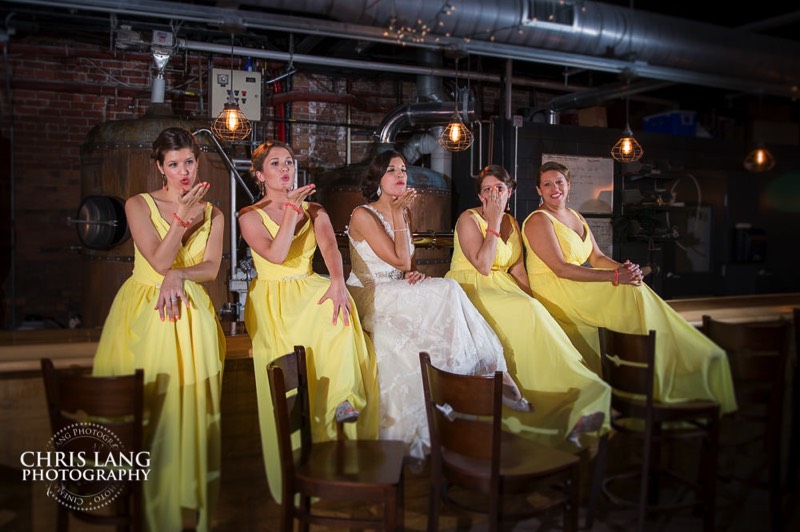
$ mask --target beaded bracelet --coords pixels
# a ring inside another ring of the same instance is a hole
[[[178,213],[172,212],[172,216],[182,227],[186,228],[190,227],[191,223],[191,221],[185,221],[180,218],[177,214]]]
[[[285,206],[290,208],[292,209],[299,214],[303,215],[302,214],[302,211],[300,207],[297,206],[290,202],[285,202]]]
[[[619,270],[614,270],[615,274],[615,278],[613,282],[611,283],[615,286],[618,286],[619,284]]]
[[[487,234],[492,234],[499,238],[501,237],[500,233],[497,231],[490,228],[487,228],[486,231]]]

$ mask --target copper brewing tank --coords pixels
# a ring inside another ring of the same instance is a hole
[[[188,121],[169,116],[160,116],[129,120],[110,121],[97,125],[90,131],[81,147],[82,204],[78,211],[76,223],[84,261],[82,311],[83,325],[87,327],[103,326],[114,297],[122,284],[132,273],[134,254],[133,242],[128,233],[123,210],[119,213],[126,199],[139,193],[156,190],[163,185],[154,160],[150,158],[152,143],[163,129],[170,127],[181,127],[193,132],[208,125],[203,122]],[[196,136],[202,149],[198,170],[198,179],[213,184],[205,198],[222,210],[228,223],[231,202],[228,170],[213,143],[204,133]],[[227,284],[230,273],[230,253],[225,251],[216,281],[203,283],[217,309],[230,300]],[[223,250],[230,250],[230,235],[226,228]],[[106,223],[108,216],[115,217],[116,229],[108,229],[113,226]]]
[[[447,176],[424,167],[409,166],[408,171],[408,186],[417,190],[417,196],[411,210],[411,222],[414,233],[415,253],[418,270],[429,276],[442,277],[449,269],[453,240],[452,201],[452,188],[450,180]],[[344,231],[349,222],[352,211],[359,205],[368,203],[361,192],[361,183],[367,172],[368,163],[364,162],[326,172],[317,179],[317,199],[327,211],[337,235],[344,262],[345,278],[350,270],[349,247]]]

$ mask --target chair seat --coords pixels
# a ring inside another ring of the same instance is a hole
[[[719,404],[713,401],[701,400],[689,400],[675,403],[653,402],[653,420],[657,423],[679,422],[689,419],[694,419],[710,415],[719,409]],[[627,418],[644,418],[647,411],[647,402],[643,399],[626,399],[625,403],[616,403],[615,407],[621,416]]]
[[[405,450],[404,442],[397,440],[339,440],[316,443],[312,447],[307,460],[297,466],[296,477],[298,485],[303,484],[303,492],[313,496],[323,496],[335,499],[338,492],[344,499],[353,499],[352,490],[363,489],[376,493],[374,488],[382,486],[389,487],[396,486],[402,474],[402,460]],[[323,486],[316,489],[321,493],[314,493],[312,486]],[[298,458],[301,452],[298,448],[294,455]]]
[[[503,485],[506,490],[514,491],[516,484],[527,485],[531,478],[545,477],[574,466],[581,460],[578,456],[533,441],[508,432],[502,432],[502,439],[499,472],[503,479]],[[466,478],[476,479],[474,483],[470,482],[472,488],[487,492],[490,488],[490,459],[482,460],[468,457],[462,454],[450,452],[444,449],[442,453],[443,466],[446,472]]]

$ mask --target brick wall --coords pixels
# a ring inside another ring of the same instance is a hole
[[[1,116],[0,173],[3,205],[0,232],[2,296],[0,323],[9,328],[12,314],[9,243],[11,218],[6,207],[9,203],[10,158],[7,154],[13,134],[16,245],[15,320],[18,327],[28,317],[39,316],[57,325],[66,326],[71,315],[79,313],[86,286],[82,286],[80,244],[74,227],[69,225],[66,218],[75,216],[82,200],[80,148],[93,126],[109,121],[141,118],[149,108],[152,60],[149,54],[115,50],[70,42],[46,42],[20,40],[9,43],[7,72],[11,74],[11,96],[0,83]],[[415,82],[371,78],[353,79],[312,74],[302,69],[281,86],[283,90],[333,93],[356,96],[358,104],[350,107],[350,123],[365,126],[351,129],[352,139],[351,162],[360,162],[366,155],[372,131],[393,107],[413,101]],[[301,165],[312,174],[346,164],[347,108],[346,104],[299,100],[291,103],[290,117],[297,122],[286,126]],[[221,57],[210,59],[204,55],[182,54],[169,62],[166,73],[167,100],[178,117],[191,119],[206,118],[208,71],[212,67],[243,69],[246,59]],[[257,130],[261,138],[274,136],[278,123],[271,120],[277,110],[267,105],[272,85],[268,85],[262,98],[265,106]],[[256,62],[253,67],[263,71],[265,80],[282,71],[285,65]],[[481,113],[496,114],[496,90],[482,105]]]

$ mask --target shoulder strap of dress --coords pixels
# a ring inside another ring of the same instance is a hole
[[[383,223],[384,219],[381,213],[376,209],[370,205],[368,204],[363,204],[356,207],[357,208],[365,208],[374,213]]]
[[[254,209],[258,214],[261,218],[264,223],[271,219],[269,216],[262,208],[258,207],[254,207]]]
[[[361,207],[365,208],[371,212],[376,216],[386,232],[389,233],[389,224],[380,212],[369,204],[364,204],[357,207]]]
[[[204,209],[204,225],[206,224],[210,224],[211,222],[212,215],[213,211],[213,204],[209,201],[208,201]]]
[[[551,221],[557,221],[557,218],[556,218],[550,213],[544,210],[537,210],[539,209],[535,210],[530,214],[535,214],[539,213],[544,215],[548,217]]]
[[[476,209],[472,208],[468,210],[471,214],[473,219],[480,229],[483,230],[483,225],[482,223],[483,219],[477,211]]]
[[[156,213],[160,214],[160,213],[154,199],[150,194],[145,192],[140,194],[144,199],[148,206],[150,210],[151,214]]]

